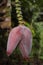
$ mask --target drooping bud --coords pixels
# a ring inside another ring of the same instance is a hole
[[[18,46],[23,57],[23,58],[28,59],[28,57],[31,51],[32,47],[32,34],[29,28],[28,28],[23,25],[20,25],[12,29],[9,35],[8,39],[7,48],[7,52],[8,56],[14,51],[17,46]]]

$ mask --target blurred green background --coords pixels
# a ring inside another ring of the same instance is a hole
[[[43,65],[43,0],[20,0],[21,5],[21,9],[23,18],[26,23],[25,25],[28,27],[30,27],[31,30],[33,35],[33,43],[32,50],[30,54],[30,57],[29,62],[24,61],[19,50],[19,48],[16,48],[16,49],[9,58],[6,54],[7,41],[9,33],[8,31],[9,31],[7,28],[3,29],[0,28],[0,65]],[[16,8],[14,3],[15,1],[16,0],[11,0],[11,5],[12,9],[11,10],[11,14],[10,12],[11,16],[10,14],[11,18],[12,28],[18,25],[19,25],[17,16],[16,12]],[[10,3],[10,2],[9,1],[9,3]]]

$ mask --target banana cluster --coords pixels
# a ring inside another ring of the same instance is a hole
[[[10,13],[11,15],[10,10],[11,9],[9,4],[8,1],[9,0],[0,0],[0,28],[4,29],[5,28],[9,28],[11,25],[11,16]]]

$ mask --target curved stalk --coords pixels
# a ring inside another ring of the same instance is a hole
[[[21,2],[19,0],[15,0],[15,2],[16,12],[19,24],[23,25],[25,23],[23,19],[21,8]]]

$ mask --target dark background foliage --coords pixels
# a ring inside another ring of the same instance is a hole
[[[30,26],[28,26],[29,24],[32,29],[31,28],[33,35],[33,42],[32,51],[30,55],[30,58],[28,62],[24,61],[19,50],[19,48],[16,48],[16,49],[9,58],[6,54],[7,41],[9,33],[9,29],[5,28],[3,30],[0,26],[0,65],[43,65],[43,0],[29,0],[31,1],[27,0],[20,0],[21,4],[21,9],[23,18],[26,22],[27,23],[26,26],[28,27]],[[15,0],[12,0],[11,3],[12,10],[11,11],[11,16],[12,28],[18,25],[18,21],[16,11],[14,3],[13,5],[14,1]],[[32,24],[32,27],[31,25]]]

